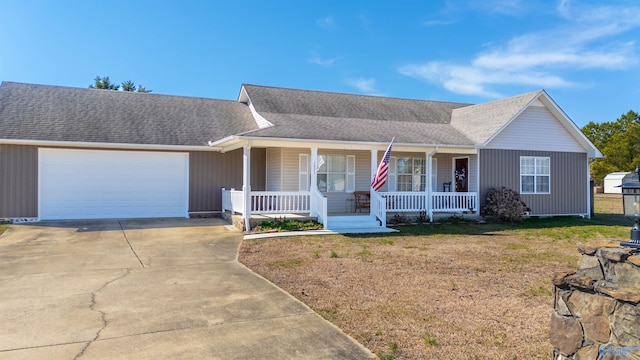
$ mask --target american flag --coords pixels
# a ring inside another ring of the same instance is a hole
[[[376,192],[386,183],[388,172],[388,166],[390,158],[390,154],[392,149],[393,139],[392,140],[384,154],[384,155],[377,169],[377,171],[373,179],[371,186]]]

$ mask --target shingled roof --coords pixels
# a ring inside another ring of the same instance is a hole
[[[243,86],[256,111],[275,126],[250,132],[252,136],[300,139],[327,139],[343,141],[356,141],[375,142],[395,136],[397,143],[433,144],[473,145],[472,141],[460,131],[450,125],[452,110],[470,105],[461,103],[405,99],[303,90],[270,87],[244,84]]]
[[[247,92],[256,110],[260,113],[269,113],[290,114],[351,119],[361,119],[428,123],[449,123],[452,110],[471,104],[406,99],[316,91],[270,87],[244,84],[244,88]]]
[[[234,101],[128,92],[3,82],[0,86],[0,139],[133,144],[171,145],[182,146],[206,146],[208,141],[244,132],[258,128],[247,105]]]
[[[91,89],[3,82],[0,86],[0,140],[17,140],[176,146],[205,146],[211,141],[220,141],[233,135],[268,138],[322,140],[353,142],[383,142],[394,136],[397,143],[435,145],[472,146],[485,143],[545,91],[541,90],[477,105],[459,103],[405,99],[247,85],[242,86],[254,110],[274,126],[259,128],[248,104],[238,101]]]

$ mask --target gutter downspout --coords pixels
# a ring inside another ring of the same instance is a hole
[[[432,161],[432,157],[440,150],[437,146],[430,152],[426,152],[427,166],[427,174],[429,174],[426,183],[426,194],[425,205],[427,213],[429,217],[429,221],[433,222],[432,197],[432,181],[433,177],[432,170],[433,172]]]
[[[588,158],[587,161],[587,174],[586,178],[587,186],[586,185],[587,191],[587,218],[590,219],[591,217],[591,211],[592,205],[591,200],[594,195],[593,192],[594,189],[591,188],[591,183],[590,166],[598,159],[594,158]]]

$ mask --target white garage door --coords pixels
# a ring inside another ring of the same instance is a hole
[[[133,151],[47,149],[40,148],[39,153],[39,217],[44,220],[53,219],[147,218],[152,217],[188,217],[188,153],[178,153]]]

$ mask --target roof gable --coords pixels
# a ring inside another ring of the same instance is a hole
[[[474,141],[475,145],[485,146],[498,136],[529,107],[545,107],[556,122],[566,130],[569,134],[590,157],[602,157],[600,151],[593,145],[573,122],[558,106],[544,90],[540,90],[532,92],[458,109],[453,111],[451,124]]]
[[[452,114],[451,123],[452,126],[468,136],[475,144],[485,144],[494,136],[498,133],[511,121],[541,94],[542,90],[537,91],[481,104],[468,106],[463,108],[455,109]]]
[[[549,109],[537,100],[521,112],[506,126],[486,143],[486,148],[497,149],[526,150],[534,150],[568,152],[582,152],[586,151],[582,144],[557,120]]]

